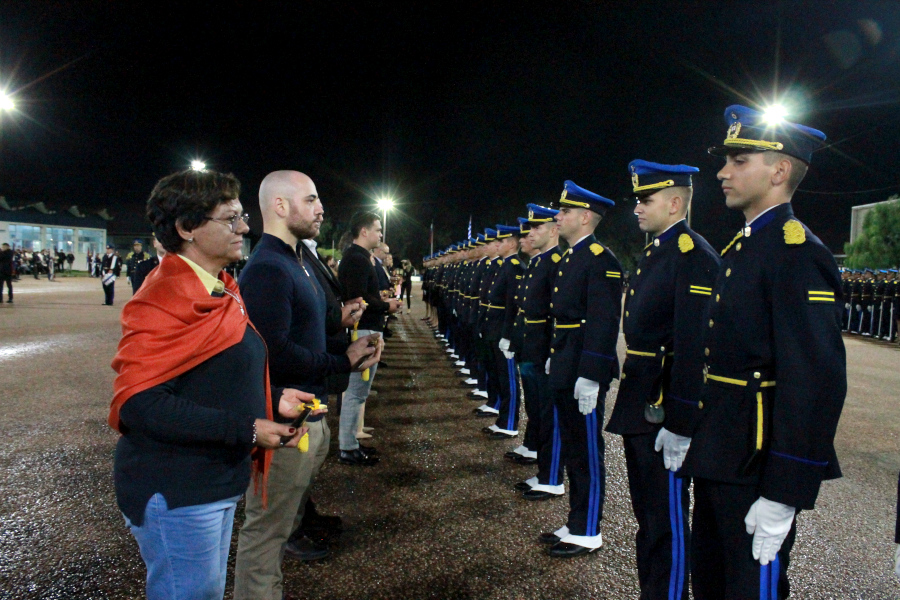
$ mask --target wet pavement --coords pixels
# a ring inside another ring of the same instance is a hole
[[[373,441],[384,458],[375,468],[345,467],[330,456],[317,481],[315,496],[321,512],[343,516],[346,530],[332,545],[332,557],[314,564],[285,561],[286,591],[309,599],[541,599],[634,598],[638,596],[633,542],[636,526],[631,514],[620,439],[606,435],[608,476],[602,550],[568,562],[546,558],[535,539],[538,533],[563,526],[567,509],[565,499],[533,503],[521,499],[511,486],[533,475],[533,467],[515,466],[501,456],[518,443],[487,441],[478,430],[491,421],[473,417],[470,410],[481,403],[467,399],[451,364],[423,322],[421,302],[393,324],[385,356],[390,368],[378,371],[374,385],[379,392],[367,408],[366,424],[375,427]],[[131,296],[120,283],[116,308],[103,307],[99,280],[70,278],[55,282],[24,280],[16,286],[16,304],[0,304],[0,548],[0,599],[119,599],[143,597],[144,566],[115,504],[110,467],[117,435],[105,425],[113,378],[109,365],[120,335],[119,308]],[[802,513],[790,572],[795,598],[900,599],[900,582],[891,575],[897,473],[900,468],[900,349],[866,340],[846,337],[850,390],[836,441],[845,478],[824,484],[816,511]],[[329,416],[336,439],[337,414]],[[616,388],[606,400],[610,410]],[[235,532],[243,517],[239,509]]]

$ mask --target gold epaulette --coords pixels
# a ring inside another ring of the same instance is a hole
[[[679,236],[678,241],[678,246],[681,252],[685,253],[689,252],[694,249],[695,245],[689,234],[684,233]]]
[[[597,243],[594,243],[589,246],[589,248],[594,255],[598,255],[601,254],[604,250],[603,246]]]
[[[801,223],[797,220],[791,219],[786,222],[783,227],[785,243],[789,245],[798,245],[803,244],[806,240],[805,231]]]

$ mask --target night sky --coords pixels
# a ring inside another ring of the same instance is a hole
[[[341,224],[380,195],[393,195],[400,205],[388,218],[387,238],[397,258],[419,258],[428,251],[428,228],[433,219],[438,245],[463,240],[470,214],[477,230],[525,214],[525,202],[548,204],[559,197],[565,179],[620,202],[617,213],[602,224],[599,236],[621,255],[643,240],[630,214],[628,162],[634,158],[696,165],[693,227],[721,249],[741,224],[741,216],[727,210],[715,176],[722,159],[706,155],[706,148],[725,139],[724,108],[733,102],[758,106],[777,100],[789,109],[791,119],[825,131],[831,145],[819,152],[793,203],[798,216],[836,253],[849,238],[850,206],[883,200],[900,189],[900,4],[893,2],[830,1],[736,2],[610,2],[561,0],[553,3],[449,2],[237,2],[183,3],[110,1],[50,2],[0,2],[0,85],[15,95],[18,111],[0,116],[0,191],[12,205],[43,201],[56,208],[109,209],[119,230],[142,218],[144,201],[156,180],[202,157],[212,169],[233,172],[243,183],[242,203],[256,212],[250,227],[261,232],[256,193],[262,176],[275,169],[299,169],[315,179],[329,219]]]

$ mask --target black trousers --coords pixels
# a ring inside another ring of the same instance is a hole
[[[654,447],[659,428],[651,433],[622,436],[632,505],[639,526],[636,537],[637,565],[641,591],[640,600],[667,600],[671,598],[687,600],[690,560],[689,495],[690,479],[681,479],[664,467],[662,452],[656,452]]]
[[[747,533],[744,519],[751,506],[760,497],[756,487],[728,484],[702,479],[694,479],[694,510],[692,528],[692,589],[695,600],[758,600],[763,597],[773,600],[786,598],[789,594],[787,574],[790,552],[795,540],[797,515],[778,555],[778,562],[763,567],[752,556],[752,535]],[[776,587],[777,593],[761,594],[763,581],[771,589]]]
[[[113,305],[114,299],[114,295],[115,291],[114,290],[115,283],[114,281],[108,285],[103,285],[103,288],[105,296],[105,305]]]
[[[402,300],[405,294],[407,303],[407,308],[410,309],[411,307],[411,293],[412,287],[411,282],[405,282],[401,287],[400,299]]]
[[[518,370],[514,359],[507,359],[498,346],[499,340],[488,340],[491,356],[491,367],[489,373],[489,395],[491,386],[500,399],[497,408],[499,413],[495,423],[498,428],[507,431],[517,432],[519,420],[519,395]],[[490,380],[494,380],[493,387]]]
[[[2,295],[4,284],[8,290],[8,300],[11,301],[13,300],[12,274],[2,274],[0,277],[0,300],[2,300]]]
[[[563,458],[569,480],[570,510],[567,523],[570,535],[594,536],[599,535],[605,497],[605,448],[602,432],[605,398],[605,394],[598,397],[597,407],[589,415],[582,415],[578,409],[578,402],[574,397],[574,388],[553,390],[553,401],[559,420]]]

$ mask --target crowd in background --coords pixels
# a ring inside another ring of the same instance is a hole
[[[845,332],[895,343],[898,339],[897,331],[900,318],[900,280],[897,269],[874,269],[866,268],[861,270],[843,269],[842,274],[842,294],[845,301],[842,326]]]

